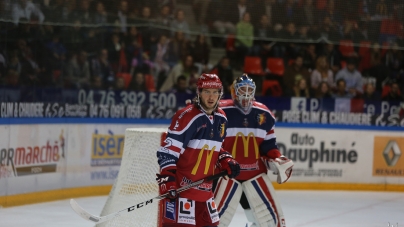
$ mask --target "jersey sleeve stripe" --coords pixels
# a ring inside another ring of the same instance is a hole
[[[200,140],[194,139],[189,142],[188,147],[194,149],[201,149],[206,145],[208,145],[208,149],[211,150],[214,146],[215,148],[216,146],[215,151],[220,151],[220,150],[222,143],[217,141],[207,140]]]
[[[226,132],[227,132],[227,137],[234,137],[240,132],[244,134],[244,136],[246,136],[251,133],[253,133],[255,137],[264,138],[267,133],[265,130],[257,128],[228,128]]]
[[[180,154],[181,153],[174,150],[169,149],[165,147],[160,147],[158,151],[159,152],[169,154],[177,158],[179,158]]]
[[[265,136],[264,140],[269,140],[277,138],[276,137],[276,135],[274,134],[269,134]]]
[[[184,132],[188,130],[188,129],[192,124],[195,120],[196,119],[205,114],[203,113],[201,113],[195,116],[190,120],[189,120],[187,125],[180,131],[175,131],[168,129],[168,133],[171,133],[176,135],[180,135],[184,133]],[[181,121],[181,123],[182,123],[186,121]]]

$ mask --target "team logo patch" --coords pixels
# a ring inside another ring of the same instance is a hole
[[[243,126],[248,127],[248,122],[247,118],[244,118],[243,125]]]
[[[194,225],[196,224],[195,219],[195,201],[184,198],[179,198],[179,203],[178,222],[176,223],[181,223]]]
[[[165,218],[175,221],[176,219],[175,220],[176,207],[175,202],[166,201],[164,213]]]
[[[212,220],[212,223],[218,222],[219,220],[219,216],[215,202],[212,198],[207,201],[206,201],[208,208],[211,220]]]
[[[265,113],[261,113],[263,114],[258,114],[257,117],[258,124],[261,125],[265,123],[266,123],[266,118]]]
[[[220,137],[223,137],[225,133],[225,123],[222,123],[222,125],[221,123],[219,127]]]

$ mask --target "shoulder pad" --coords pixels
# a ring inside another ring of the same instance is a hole
[[[225,100],[220,100],[219,105],[219,107],[230,107],[234,106],[233,100],[231,99],[223,99]]]

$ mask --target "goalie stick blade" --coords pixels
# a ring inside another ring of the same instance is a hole
[[[95,223],[100,223],[111,220],[122,215],[123,214],[128,213],[136,209],[134,208],[144,203],[140,203],[135,205],[110,214],[105,216],[98,216],[91,214],[85,210],[73,199],[71,199],[70,202],[72,209],[80,216],[84,219],[87,220],[91,221]],[[148,203],[152,203],[154,199],[160,199],[157,197],[146,202]]]
[[[98,223],[100,219],[100,217],[98,217],[89,213],[82,208],[74,199],[71,199],[70,202],[70,204],[72,208],[78,215],[87,220],[89,220]]]

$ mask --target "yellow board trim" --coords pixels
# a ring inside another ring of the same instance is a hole
[[[4,196],[0,196],[0,206],[5,207],[24,205],[36,203],[53,201],[58,200],[74,198],[81,197],[95,196],[108,195],[113,185],[104,185],[102,186],[94,186],[75,188],[69,188],[53,190],[37,192]]]
[[[37,192],[5,196],[0,196],[0,206],[4,207],[8,207],[31,204],[59,200],[82,197],[97,196],[108,195],[113,185],[104,185],[102,186],[94,186],[75,188],[70,188]],[[342,183],[324,183],[302,182],[286,182],[288,183],[281,184],[273,183],[274,188],[278,190],[338,190],[361,191],[391,191],[404,192],[404,185],[392,184],[364,184]]]

